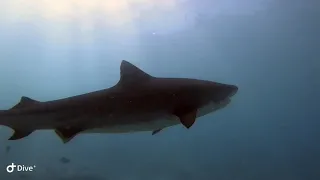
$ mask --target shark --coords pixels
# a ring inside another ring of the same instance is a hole
[[[79,134],[92,133],[128,133],[146,131],[152,132],[152,135],[159,133],[163,129],[180,124],[188,129],[192,127],[196,120],[198,118],[224,108],[229,105],[233,96],[237,93],[238,89],[236,85],[227,84],[204,80],[185,78],[165,78],[152,76],[126,60],[122,60],[120,67],[120,80],[113,86],[109,88],[88,93],[60,99],[48,101],[38,101],[25,96],[21,97],[20,102],[8,110],[0,110],[0,125],[10,127],[14,132],[8,140],[18,140],[26,137],[36,130],[54,130],[63,143],[67,143]]]

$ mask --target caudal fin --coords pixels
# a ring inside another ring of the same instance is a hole
[[[18,128],[12,127],[9,122],[10,121],[6,121],[0,120],[0,129],[1,127],[1,126],[5,126],[12,129],[13,130],[13,134],[12,135],[8,140],[16,140],[21,139],[25,137],[30,135],[34,130],[26,130]],[[1,115],[1,110],[0,113]]]
[[[1,127],[1,126],[5,126],[11,128],[13,130],[13,134],[11,136],[8,140],[16,140],[21,139],[30,135],[34,130],[25,129],[12,127],[8,122],[9,121],[2,122],[4,121],[0,121],[0,129]]]
[[[13,135],[7,140],[16,140],[21,139],[30,135],[33,131],[19,130],[13,129],[14,131]]]
[[[2,125],[6,126],[14,130],[13,135],[7,140],[16,140],[21,139],[30,135],[34,130],[25,130],[18,128],[20,129],[11,126],[9,121],[7,122],[2,124],[0,123]],[[24,96],[22,96],[19,103],[18,103],[9,110],[23,108],[36,103],[40,103],[40,102]],[[2,111],[2,112],[6,112],[4,111],[6,110]],[[1,110],[0,113],[1,114]]]

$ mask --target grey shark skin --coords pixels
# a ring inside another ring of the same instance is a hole
[[[120,68],[120,79],[118,83],[110,88],[81,95],[71,97],[52,101],[40,102],[27,97],[22,97],[19,103],[10,109],[0,111],[0,125],[8,126],[14,130],[13,135],[8,140],[15,140],[23,138],[29,135],[36,130],[54,129],[56,133],[64,143],[68,142],[79,133],[121,133],[141,131],[151,131],[155,134],[167,127],[179,124],[189,128],[193,125],[197,117],[203,116],[211,112],[224,108],[231,102],[231,98],[238,90],[237,86],[208,81],[183,78],[160,78],[151,76],[125,60],[122,60]]]

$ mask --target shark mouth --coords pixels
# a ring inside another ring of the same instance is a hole
[[[230,98],[226,98],[220,101],[212,101],[198,109],[197,116],[198,117],[200,117],[210,113],[216,111],[225,107],[231,102],[231,99]]]
[[[221,100],[215,103],[218,104],[220,106],[224,106],[230,103],[231,101],[231,99],[230,98],[226,98],[222,100]]]
[[[217,104],[221,106],[229,104],[231,101],[231,97],[233,97],[237,92],[237,90],[232,91],[226,98],[225,98],[217,102]]]

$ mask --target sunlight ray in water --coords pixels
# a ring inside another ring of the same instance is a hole
[[[82,20],[85,25],[88,19],[92,18],[97,15],[105,17],[105,23],[116,26],[132,22],[136,18],[140,16],[139,11],[146,10],[154,8],[158,10],[168,10],[176,8],[176,0],[164,0],[160,1],[150,0],[119,0],[115,1],[111,0],[93,0],[89,1],[83,0],[71,0],[67,1],[61,0],[20,0],[10,1],[6,0],[0,4],[2,4],[1,11],[7,15],[3,18],[8,21],[15,22],[22,21],[40,16],[46,20],[57,21],[63,21]]]
[[[140,21],[142,17],[144,20],[157,19],[168,12],[176,10],[178,0],[164,0],[160,1],[152,0],[89,0],[91,1],[83,0],[54,0],[16,0],[12,1],[6,0],[0,2],[0,23],[4,24],[8,26],[17,25],[24,23],[32,23],[37,30],[41,32],[49,42],[70,42],[73,38],[74,31],[80,35],[80,41],[82,40],[86,43],[92,41],[92,37],[97,26],[107,28],[108,31],[120,33],[132,37],[138,32],[136,22]],[[72,29],[70,28],[72,23]]]

